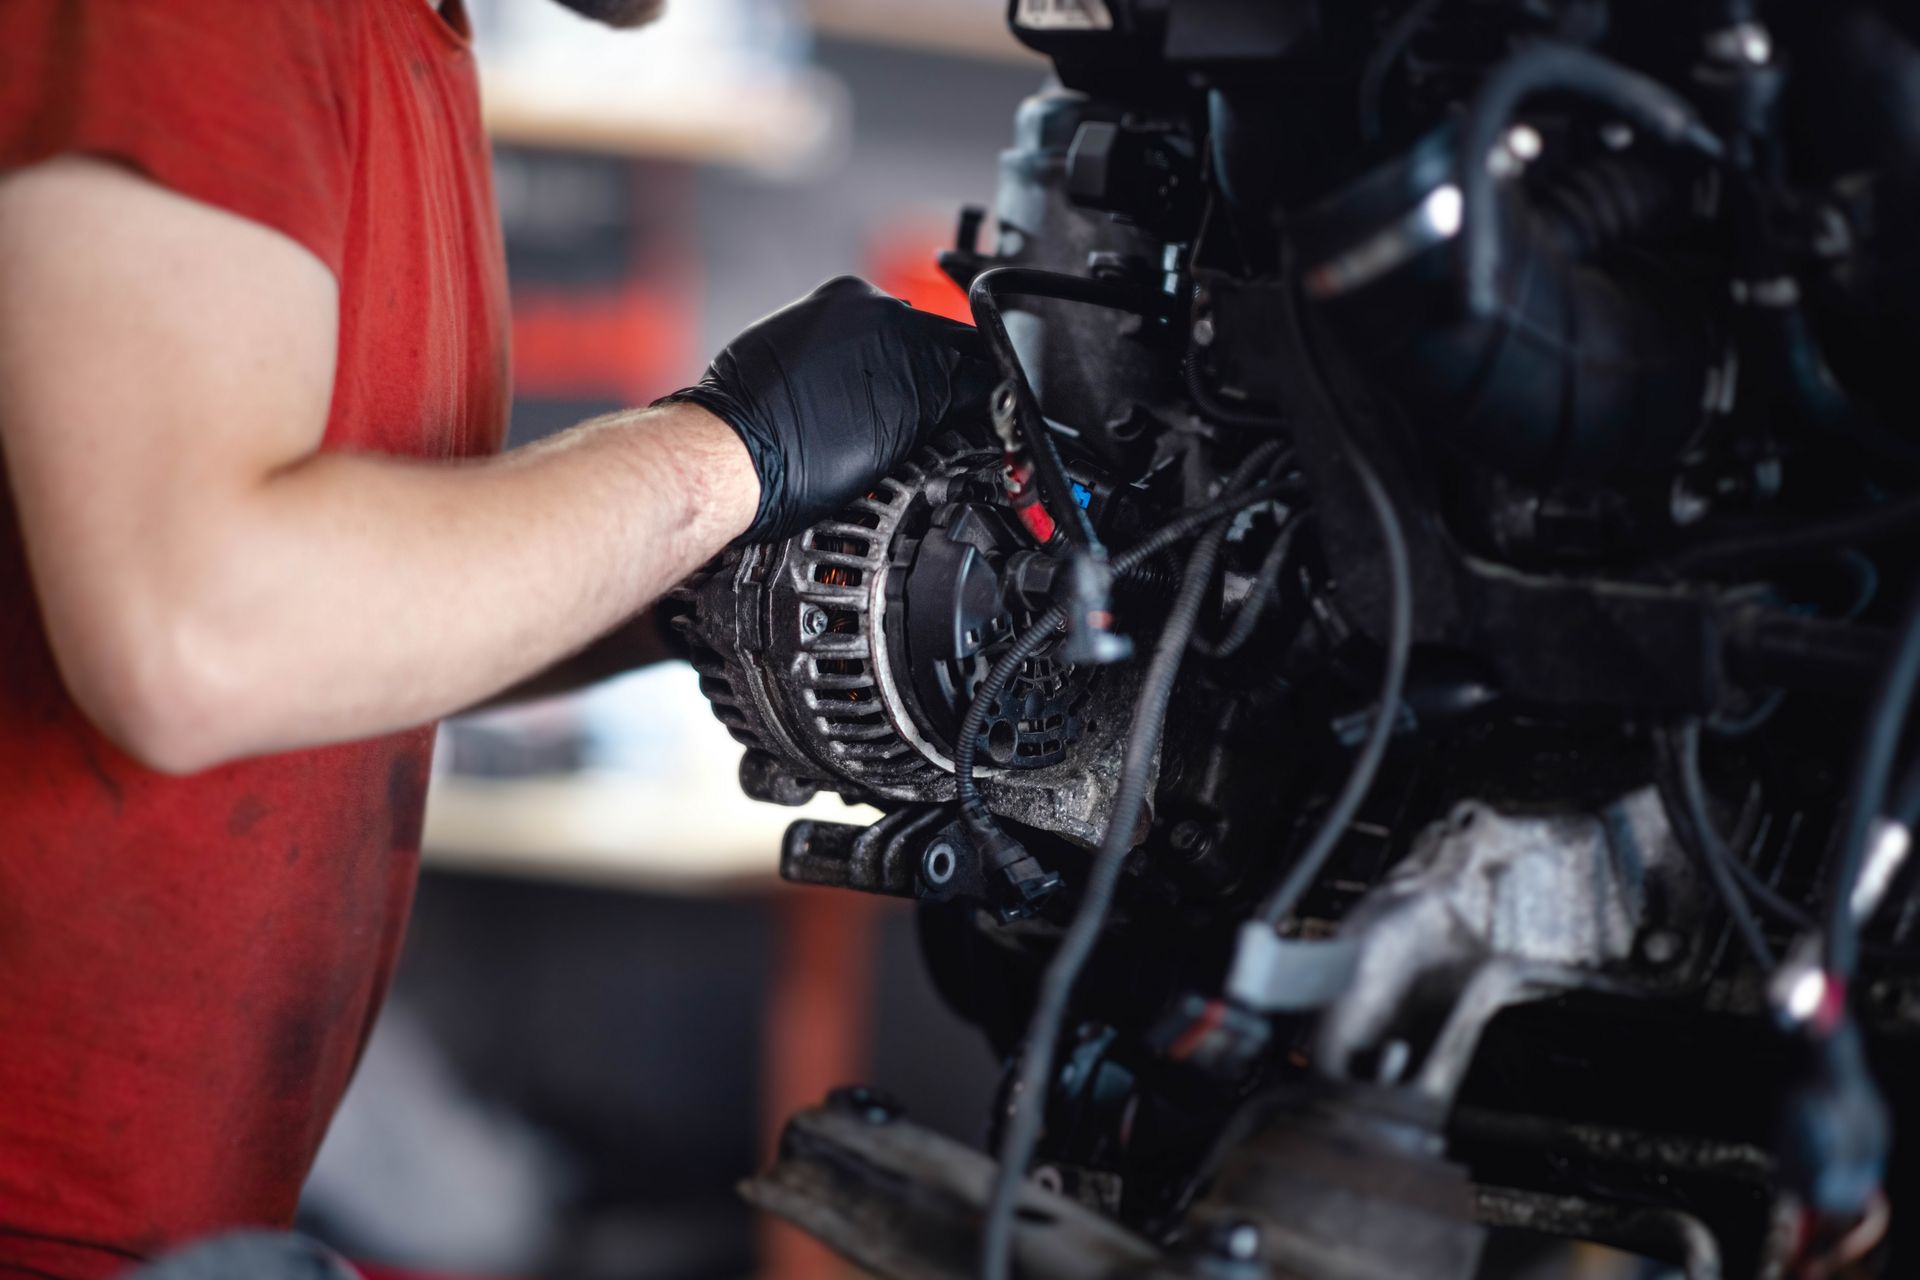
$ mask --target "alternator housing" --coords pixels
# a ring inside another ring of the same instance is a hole
[[[729,550],[680,591],[678,623],[715,714],[749,750],[742,767],[742,784],[755,798],[798,804],[823,787],[863,801],[931,801],[952,797],[953,733],[974,689],[1013,635],[1029,620],[1003,587],[1008,563],[1022,547],[1018,529],[1008,517],[999,455],[945,437],[833,516],[780,543]],[[1008,784],[1062,762],[1082,732],[1091,674],[1042,656],[1022,671],[987,719],[979,755],[981,776]]]

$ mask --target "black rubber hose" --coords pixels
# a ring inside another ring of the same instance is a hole
[[[1569,94],[1593,100],[1619,113],[1628,123],[1656,138],[1717,159],[1725,153],[1723,142],[1706,127],[1687,100],[1659,82],[1592,53],[1567,45],[1541,44],[1514,56],[1491,71],[1468,109],[1456,158],[1456,180],[1462,196],[1461,268],[1467,301],[1474,314],[1488,318],[1500,312],[1501,232],[1494,175],[1489,162],[1521,102],[1540,93]]]
[[[1643,158],[1614,156],[1574,169],[1541,194],[1537,205],[1541,222],[1558,249],[1572,261],[1589,261],[1613,245],[1661,231],[1681,209],[1677,185],[1666,168],[1653,166]]]
[[[1867,861],[1874,820],[1887,811],[1889,782],[1920,680],[1920,591],[1916,591],[1901,625],[1897,643],[1883,671],[1870,712],[1864,725],[1846,795],[1842,832],[1825,907],[1824,965],[1828,972],[1845,982],[1855,973],[1859,952],[1859,932],[1851,907],[1852,891]]]
[[[999,1163],[983,1228],[979,1273],[983,1280],[1010,1280],[1017,1204],[1040,1136],[1061,1026],[1073,990],[1104,928],[1152,782],[1152,767],[1162,735],[1173,686],[1221,555],[1225,528],[1218,523],[1203,536],[1189,556],[1179,595],[1154,649],[1133,714],[1109,823],[1091,868],[1079,907],[1044,973],[1010,1095],[1011,1109],[999,1151]]]
[[[1070,541],[1085,550],[1099,552],[1101,543],[1084,509],[1075,501],[1065,463],[1024,370],[1001,313],[1001,303],[1009,296],[1041,297],[1075,302],[1143,315],[1157,314],[1165,307],[1160,295],[1119,283],[1030,268],[1000,267],[981,272],[969,289],[969,302],[976,327],[989,346],[1001,374],[1014,388],[1016,417],[1032,458],[1046,510]]]
[[[1690,718],[1677,728],[1659,731],[1654,738],[1657,768],[1656,783],[1676,834],[1715,890],[1743,944],[1763,973],[1772,973],[1778,961],[1732,868],[1736,860],[1713,822],[1699,766],[1699,722]]]

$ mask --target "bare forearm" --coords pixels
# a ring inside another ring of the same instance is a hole
[[[468,709],[486,709],[572,693],[676,656],[676,650],[666,636],[665,622],[653,608],[632,616],[576,652],[526,678],[517,681]]]
[[[319,454],[276,473],[173,549],[173,599],[156,603],[173,621],[164,660],[192,697],[175,719],[186,726],[172,767],[189,767],[243,755],[360,737],[436,718],[477,701],[555,662],[643,608],[748,525],[758,492],[752,468],[731,429],[696,407],[678,406],[603,419],[536,447],[481,462],[433,465],[365,455]]]

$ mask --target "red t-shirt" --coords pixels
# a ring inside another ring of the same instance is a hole
[[[74,707],[48,651],[6,486],[0,483],[0,1276],[105,1277],[172,1243],[236,1224],[284,1224],[383,997],[410,908],[432,731],[427,727],[378,740],[239,763],[183,780],[153,774],[117,751]],[[464,17],[439,15],[420,0],[0,0],[0,171],[71,151],[109,157],[176,191],[278,230],[321,259],[340,282],[338,363],[324,447],[446,459],[495,451],[503,434],[508,378],[503,257]]]

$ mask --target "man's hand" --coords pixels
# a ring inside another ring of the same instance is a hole
[[[942,422],[983,414],[995,375],[977,333],[969,327],[914,309],[854,277],[840,277],[748,328],[719,354],[700,383],[663,400],[699,404],[732,426],[746,446],[762,485],[758,510],[742,541],[765,541],[787,536],[834,512],[896,466]]]

